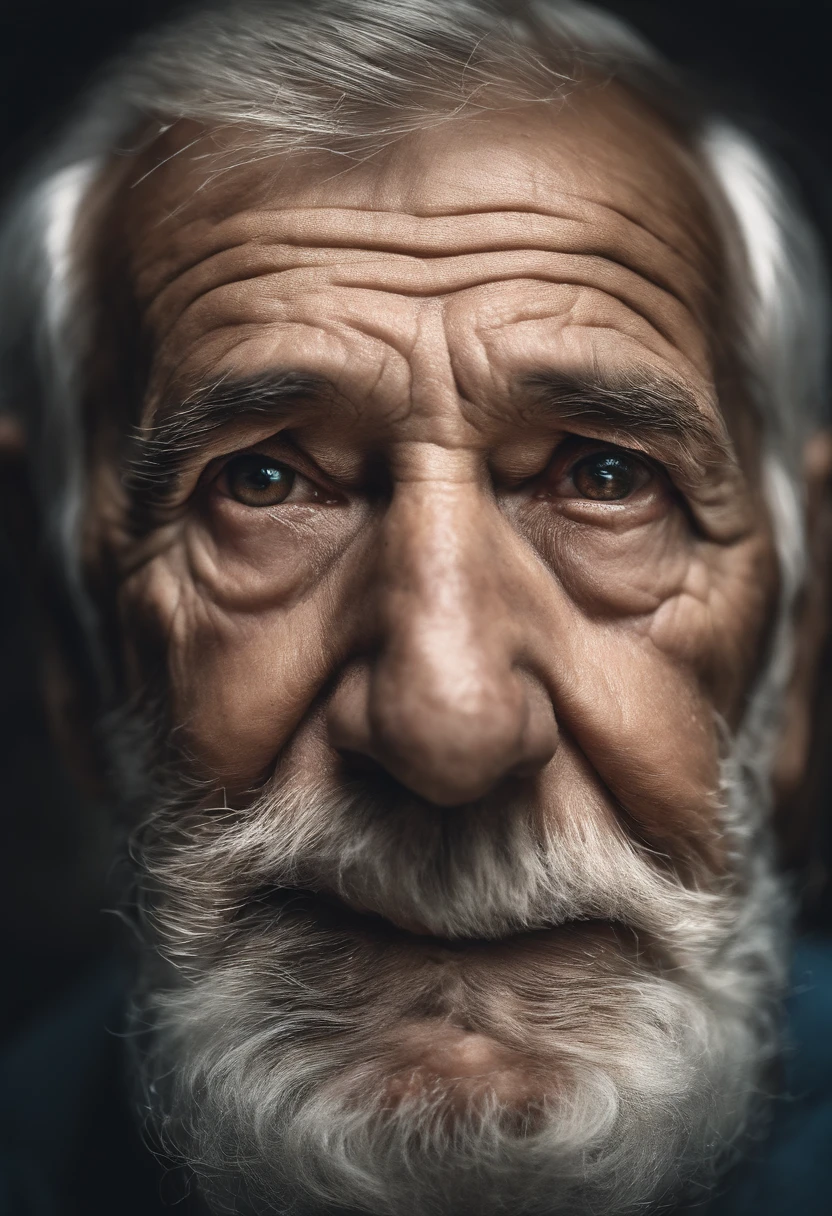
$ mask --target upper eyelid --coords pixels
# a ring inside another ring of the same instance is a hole
[[[285,437],[283,433],[279,432],[248,446],[234,449],[226,453],[212,457],[199,474],[192,493],[198,492],[199,487],[213,484],[222,474],[231,461],[242,456],[260,456],[285,465],[293,471],[297,477],[303,478],[327,492],[339,496],[343,494],[343,489],[337,486],[295,445]],[[564,436],[553,452],[545,469],[526,480],[533,481],[544,475],[554,467],[563,448],[576,448],[573,455],[563,454],[564,464],[561,471],[565,473],[590,455],[607,451],[624,455],[641,463],[650,471],[664,476],[673,481],[671,474],[663,464],[642,449],[629,447],[609,439],[604,439],[573,432]]]
[[[666,478],[670,484],[676,485],[671,473],[663,463],[641,449],[627,447],[609,440],[602,440],[572,434],[566,440],[553,454],[542,476],[557,470],[562,475],[566,475],[584,460],[595,454],[601,455],[606,451],[627,457],[643,465],[650,473]],[[568,444],[573,450],[562,453],[559,464],[558,458],[560,449]],[[575,440],[574,446],[568,441]]]
[[[309,464],[294,447],[288,455],[283,452],[278,454],[263,450],[275,441],[273,437],[268,440],[212,458],[199,474],[197,485],[211,484],[219,478],[234,459],[247,456],[259,457],[286,465],[295,475],[330,490],[329,480],[316,468],[310,469]]]
[[[633,447],[615,440],[599,438],[571,432],[564,440],[560,446],[586,447],[587,451],[576,455],[574,459],[579,459],[594,452],[608,450],[615,453],[620,453],[658,467],[663,467],[659,461],[643,448]],[[553,456],[557,456],[557,449]]]
[[[662,480],[670,490],[686,499],[688,496],[678,477],[674,474],[674,470],[658,457],[641,449],[626,447],[620,444],[609,444],[603,445],[609,447],[640,463],[651,475]]]

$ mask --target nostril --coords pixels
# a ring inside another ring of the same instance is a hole
[[[375,808],[375,813],[385,810],[393,819],[406,817],[411,809],[421,814],[431,810],[440,820],[446,813],[452,816],[462,808],[487,810],[488,806],[516,804],[517,800],[530,798],[537,769],[526,778],[512,771],[492,785],[476,790],[471,786],[451,792],[446,782],[437,784],[427,781],[423,772],[420,780],[410,779],[368,756],[347,750],[338,753],[341,786],[359,799],[364,795],[369,799],[365,805]]]
[[[412,804],[415,798],[420,803],[435,805],[407,784],[382,763],[364,754],[350,751],[342,751],[339,756],[341,765],[340,777],[343,786],[355,793],[368,793],[377,807],[401,808]]]
[[[480,671],[452,682],[436,669],[436,663],[423,662],[420,672],[410,670],[408,681],[389,678],[401,673],[391,664],[375,679],[372,692],[370,741],[365,750],[402,784],[437,806],[453,807],[480,799],[507,776],[530,777],[552,757],[557,738],[551,704],[532,682],[509,668],[486,680]]]
[[[393,780],[383,765],[370,755],[359,751],[347,748],[339,748],[338,752],[342,771],[342,779],[347,781],[351,778],[371,778],[377,780]]]
[[[520,780],[525,780],[534,777],[551,757],[552,748],[547,748],[545,757],[534,756],[521,761],[512,767],[506,776]]]
[[[436,759],[419,764],[404,761],[400,755],[384,754],[379,760],[366,753],[347,748],[338,748],[341,782],[346,786],[353,785],[361,789],[372,789],[382,804],[393,806],[402,805],[414,797],[438,810],[453,808],[475,802],[491,790],[496,779],[491,773],[483,779],[482,764],[475,765],[476,772],[471,771],[471,765],[461,755],[452,763],[437,764]]]
[[[413,794],[438,807],[456,807],[481,799],[505,778],[528,779],[547,763],[556,748],[557,731],[552,706],[541,684],[532,676],[489,652],[477,668],[467,650],[456,663],[440,662],[423,644],[416,654],[387,649],[372,666],[365,660],[346,671],[333,691],[327,707],[327,733],[344,782],[369,782]]]

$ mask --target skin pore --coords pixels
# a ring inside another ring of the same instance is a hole
[[[179,124],[145,155],[154,171],[121,167],[110,234],[149,351],[138,442],[118,505],[89,519],[90,550],[113,560],[130,680],[140,690],[153,662],[166,670],[172,723],[199,776],[238,806],[278,770],[283,782],[334,790],[384,778],[392,804],[414,796],[440,813],[522,795],[541,824],[583,814],[602,830],[625,829],[680,873],[714,885],[726,867],[718,809],[720,720],[736,728],[766,644],[778,582],[753,430],[723,348],[722,257],[692,161],[657,119],[616,87],[577,93],[564,108],[524,107],[442,122],[347,170],[339,160],[271,158],[206,176],[205,144],[227,159],[234,134],[202,136]],[[437,1037],[435,1021],[402,1025],[399,1044],[408,1086],[422,1070],[512,1095],[535,1071],[497,1042],[454,1025],[450,994],[446,1035]],[[411,958],[453,957],[448,969],[535,967],[535,944],[432,943],[422,924],[398,922],[399,975],[405,984]],[[366,899],[357,911],[386,913]]]

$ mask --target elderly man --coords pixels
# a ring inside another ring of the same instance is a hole
[[[782,997],[786,989],[788,901],[773,862],[771,805],[802,771],[820,612],[805,505],[818,502],[829,463],[821,428],[824,298],[812,236],[753,142],[693,102],[649,51],[610,18],[573,3],[479,0],[279,0],[201,7],[144,41],[103,80],[27,184],[6,224],[2,276],[6,444],[25,441],[49,567],[50,604],[65,640],[52,662],[57,728],[78,767],[109,783],[131,838],[134,913],[143,941],[130,1033],[140,1115],[164,1153],[193,1170],[200,1202],[215,1211],[385,1214],[622,1213],[699,1202],[751,1138],[763,1136],[765,1099],[777,1091]]]

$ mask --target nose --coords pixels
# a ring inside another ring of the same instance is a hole
[[[370,758],[411,790],[437,805],[454,806],[480,798],[506,777],[531,775],[552,757],[558,737],[551,699],[529,660],[534,623],[524,586],[529,552],[493,503],[474,486],[420,484],[396,492],[379,537],[379,561],[369,592],[378,635],[372,658],[358,662],[343,673],[328,706],[329,741],[337,750]]]

